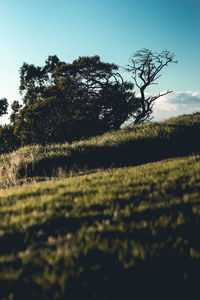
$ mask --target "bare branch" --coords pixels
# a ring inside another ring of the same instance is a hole
[[[136,85],[140,92],[140,100],[141,110],[135,118],[135,122],[138,123],[142,122],[148,119],[152,111],[154,101],[159,98],[172,92],[171,89],[163,93],[159,93],[158,95],[145,98],[145,89],[151,85],[157,85],[157,80],[162,76],[160,73],[164,67],[167,67],[169,63],[177,63],[178,61],[174,59],[174,54],[170,53],[168,50],[164,50],[160,53],[155,53],[145,48],[138,51],[130,57],[129,62],[125,69],[127,71],[132,73],[132,77],[134,81],[135,85]]]

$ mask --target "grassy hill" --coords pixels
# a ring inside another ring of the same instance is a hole
[[[16,183],[17,178],[29,177],[54,176],[64,173],[76,172],[82,170],[87,171],[92,169],[101,168],[132,166],[172,157],[178,157],[193,154],[198,154],[200,151],[200,140],[198,137],[200,134],[200,114],[197,113],[192,115],[187,115],[170,119],[164,122],[133,126],[129,126],[117,131],[110,132],[87,140],[78,141],[71,144],[56,144],[45,146],[38,145],[21,148],[10,154],[0,155],[0,176],[0,186],[6,186],[10,184]]]
[[[67,173],[72,165],[76,170],[102,168],[91,173],[65,178],[52,178],[46,181],[4,189],[0,190],[0,299],[80,299],[123,299],[170,298],[179,299],[183,297],[194,299],[199,292],[200,244],[198,233],[200,228],[200,154],[200,143],[198,138],[200,131],[200,114],[184,116],[164,122],[125,128],[117,132],[108,133],[102,136],[72,144],[26,147],[8,155],[1,156],[1,171],[7,181],[15,178],[16,183],[25,176],[54,176],[60,167]]]

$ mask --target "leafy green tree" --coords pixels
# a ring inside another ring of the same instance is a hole
[[[7,99],[6,98],[2,98],[1,100],[0,98],[0,117],[5,114],[7,113],[8,103]]]
[[[24,106],[18,113],[19,118],[15,128],[16,135],[20,137],[22,144],[31,143],[41,143],[69,141],[98,134],[109,130],[118,129],[130,116],[137,108],[135,104],[137,102],[133,90],[133,84],[124,81],[118,70],[118,66],[114,64],[106,63],[101,62],[99,56],[87,57],[80,57],[71,63],[66,63],[62,62],[55,56],[50,56],[46,61],[44,67],[36,67],[33,65],[23,64],[20,73],[20,90],[23,96]]]
[[[11,124],[15,125],[19,118],[19,112],[22,106],[22,104],[21,106],[17,100],[15,100],[11,105],[12,113],[11,111],[10,120]]]
[[[17,149],[19,146],[20,148],[20,141],[16,136],[14,133],[14,127],[11,125],[3,125],[5,126],[0,126],[0,154],[10,152]]]
[[[20,85],[19,90],[22,96],[23,96],[23,100],[24,104],[28,104],[27,105],[35,103],[37,100],[41,100],[43,98],[46,87],[47,87],[53,83],[52,73],[56,67],[62,64],[62,63],[56,55],[52,56],[49,56],[47,60],[45,61],[45,65],[42,67],[31,64],[24,63],[20,69]]]

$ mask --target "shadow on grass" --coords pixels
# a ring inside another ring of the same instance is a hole
[[[2,254],[9,253],[15,244],[16,257],[14,261],[0,263],[0,269],[21,271],[16,279],[0,279],[1,297],[8,297],[12,292],[16,300],[26,298],[32,300],[41,299],[66,299],[73,300],[81,298],[86,299],[108,300],[113,299],[178,299],[182,298],[195,299],[199,292],[199,276],[200,260],[198,256],[190,257],[190,248],[194,248],[197,254],[200,249],[200,243],[198,234],[200,226],[192,211],[192,207],[198,205],[200,202],[173,204],[169,207],[150,209],[140,212],[134,212],[131,217],[122,217],[117,221],[127,226],[125,231],[106,230],[95,233],[93,237],[94,245],[88,248],[84,234],[80,240],[75,241],[82,251],[73,257],[61,258],[53,264],[40,255],[44,251],[53,251],[53,247],[46,244],[48,236],[55,236],[64,235],[69,232],[75,234],[83,226],[87,227],[91,225],[95,226],[96,222],[101,222],[105,219],[113,222],[112,215],[102,215],[103,210],[107,211],[107,206],[94,205],[87,209],[89,215],[90,211],[100,213],[99,215],[89,216],[86,210],[82,211],[87,215],[77,217],[56,217],[40,225],[30,227],[26,232],[6,235],[0,241]],[[32,255],[23,261],[18,256],[17,252],[24,250],[31,246],[35,249]],[[160,227],[155,225],[158,219],[163,216],[172,216],[169,226]],[[133,221],[137,223],[144,220],[150,222],[148,227],[137,229],[129,227]],[[143,258],[139,255],[133,254],[137,245],[147,253]],[[176,221],[180,212],[185,220],[182,225]],[[114,206],[124,207],[120,200],[115,202]],[[103,245],[106,240],[105,246],[100,250],[99,245]],[[98,237],[98,246],[94,243]],[[48,273],[51,279],[46,279]],[[39,231],[44,234],[38,235]],[[132,241],[135,246],[131,246]],[[173,222],[175,227],[171,226]],[[133,264],[129,264],[132,260]]]
[[[199,272],[200,264],[199,260],[192,260],[175,251],[169,252],[161,253],[154,257],[146,260],[136,262],[134,266],[127,269],[118,261],[117,254],[104,253],[94,249],[89,252],[85,256],[79,257],[76,261],[77,268],[74,273],[74,277],[68,276],[68,269],[65,270],[66,262],[61,260],[62,269],[61,273],[66,274],[63,278],[68,277],[68,279],[65,286],[65,281],[60,284],[66,287],[62,290],[58,282],[48,286],[48,280],[43,286],[39,283],[34,282],[32,275],[36,276],[44,271],[44,266],[40,266],[33,261],[25,265],[21,274],[18,280],[0,280],[1,288],[1,297],[6,296],[12,291],[16,300],[27,299],[33,300],[40,299],[63,299],[75,300],[78,299],[106,300],[117,299],[166,299],[198,299],[199,291]],[[78,275],[78,268],[82,267],[83,271]],[[58,272],[57,276],[60,276]]]
[[[30,177],[33,176],[51,176],[56,169],[61,168],[67,172],[68,172],[72,169],[78,170],[82,169],[86,169],[116,167],[132,166],[161,160],[167,158],[174,158],[187,155],[200,153],[200,139],[198,139],[200,131],[199,125],[188,126],[172,125],[175,129],[168,136],[164,128],[170,126],[167,124],[160,124],[160,136],[153,138],[130,139],[121,144],[102,146],[88,145],[86,144],[78,148],[70,149],[70,153],[67,155],[56,155],[56,153],[50,157],[46,158],[42,158],[39,160],[34,162],[34,166],[31,162],[26,168],[22,167],[19,171],[21,177],[26,176]]]

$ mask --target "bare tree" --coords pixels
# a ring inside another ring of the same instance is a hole
[[[172,92],[171,90],[167,90],[166,92],[158,94],[154,96],[150,96],[146,97],[145,95],[145,91],[148,86],[157,84],[157,79],[161,77],[160,73],[164,67],[168,66],[169,63],[177,63],[178,61],[174,59],[174,54],[170,53],[169,51],[165,50],[159,53],[155,53],[145,48],[138,51],[131,56],[129,60],[130,64],[126,66],[125,70],[132,73],[132,77],[136,86],[139,90],[141,96],[137,98],[138,104],[137,102],[138,107],[137,114],[133,114],[134,120],[134,124],[143,123],[152,119],[151,116],[153,109],[153,105],[155,101],[159,98]]]

